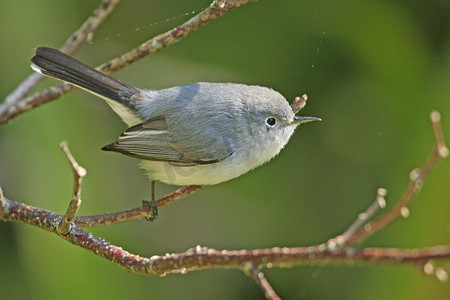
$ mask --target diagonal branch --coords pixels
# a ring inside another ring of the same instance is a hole
[[[385,197],[387,193],[386,189],[380,187],[377,191],[377,196],[373,203],[369,206],[365,212],[359,214],[357,218],[350,226],[345,232],[327,241],[327,245],[328,249],[332,250],[337,247],[341,248],[347,245],[349,240],[353,237],[356,232],[364,225],[381,209],[385,208],[386,204]]]
[[[109,225],[136,220],[147,219],[151,214],[149,206],[144,205],[137,208],[114,213],[111,213],[99,215],[87,216],[75,217],[74,221],[78,226],[83,227],[88,227]],[[203,186],[195,185],[189,185],[180,188],[177,190],[162,197],[156,201],[157,207],[161,208],[176,201],[180,200],[195,192],[196,191],[200,190]]]
[[[265,295],[266,299],[279,300],[281,299],[276,293],[268,281],[265,277],[261,270],[251,263],[247,262],[243,265],[244,272],[255,280],[255,281],[262,289]]]
[[[66,213],[58,226],[57,230],[59,235],[64,235],[68,234],[70,227],[77,212],[81,204],[81,191],[82,181],[84,177],[87,173],[86,169],[79,165],[71,153],[68,146],[67,142],[63,141],[60,145],[61,148],[66,155],[73,171],[74,177],[74,187],[73,196]]]
[[[173,44],[231,10],[247,3],[257,1],[255,0],[214,0],[210,6],[183,24],[163,34],[157,36],[145,42],[139,46],[124,54],[101,65],[97,69],[107,74],[110,74],[148,55],[156,52]],[[50,101],[55,100],[75,88],[67,83],[62,83],[35,94],[20,101],[15,105],[11,107],[7,107],[0,111],[0,126],[18,115]]]
[[[113,10],[120,0],[103,0],[99,6],[94,11],[82,25],[82,26],[71,35],[59,50],[67,54],[71,54],[85,42],[91,40],[94,32],[97,28]],[[11,114],[15,114],[16,110],[19,114],[24,108],[23,108],[26,102],[19,101],[24,97],[40,83],[46,76],[34,72],[26,78],[14,91],[10,93],[0,105],[0,116]]]
[[[370,236],[376,233],[390,224],[400,217],[405,218],[409,216],[409,211],[408,207],[412,200],[420,191],[423,185],[425,179],[429,173],[436,165],[440,160],[446,158],[449,154],[449,150],[445,144],[440,120],[441,120],[439,112],[435,111],[430,113],[430,118],[435,138],[435,146],[433,151],[424,164],[421,169],[415,169],[410,172],[410,183],[397,203],[390,211],[373,221],[368,223],[362,228],[346,239],[348,244],[352,244],[360,242],[366,239]]]

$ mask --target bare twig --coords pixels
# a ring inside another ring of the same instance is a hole
[[[97,28],[113,10],[120,0],[103,0],[99,6],[94,11],[82,25],[82,26],[71,35],[59,50],[67,54],[71,54],[85,42],[91,40],[94,32]],[[46,77],[38,73],[33,72],[12,92],[10,93],[0,105],[0,116],[7,114],[15,114],[16,110],[19,113],[28,105],[19,101],[24,97],[40,83],[45,78]]]
[[[347,239],[347,244],[351,244],[360,242],[384,228],[400,217],[405,218],[409,216],[409,211],[408,206],[412,200],[419,192],[426,177],[432,169],[441,159],[445,158],[449,155],[449,151],[445,144],[441,125],[439,112],[433,111],[430,115],[432,125],[435,138],[435,147],[432,153],[428,158],[421,169],[414,169],[410,174],[410,183],[397,203],[390,211],[373,221],[368,223],[358,231]]]
[[[308,99],[306,94],[305,94],[301,96],[303,97],[296,97],[292,103],[291,106],[292,110],[294,113],[295,114],[303,108],[306,104],[307,99]]]
[[[436,153],[439,157],[440,158],[445,158],[449,156],[449,150],[447,146],[445,144],[443,132],[441,122],[441,116],[439,112],[437,111],[432,111],[430,114],[430,119],[433,127],[433,131],[435,136],[436,146]]]
[[[163,34],[157,36],[142,44],[136,48],[102,65],[96,68],[106,74],[110,74],[138,60],[143,57],[156,52],[175,43],[200,28],[231,10],[247,3],[257,1],[255,0],[215,0],[210,6],[183,24]],[[50,88],[26,98],[21,101],[15,106],[0,112],[0,125],[6,122],[20,114],[38,106],[56,99],[65,94],[74,88],[67,83],[63,83]]]
[[[78,226],[83,227],[88,227],[109,225],[119,223],[136,220],[144,219],[150,217],[151,213],[149,207],[145,205],[137,208],[119,212],[99,215],[75,217],[74,221]],[[182,187],[175,191],[157,200],[156,203],[158,208],[161,208],[176,201],[180,200],[196,191],[200,190],[203,186],[193,185]]]
[[[166,206],[181,199],[202,188],[202,186],[198,185],[187,185],[157,200],[157,202],[158,208]]]
[[[251,263],[247,262],[243,264],[243,266],[244,272],[254,279],[257,284],[261,287],[267,299],[277,300],[281,299],[276,293],[260,269],[259,269],[254,265]]]
[[[74,177],[74,189],[72,199],[65,214],[60,223],[60,225],[57,230],[59,234],[65,235],[67,234],[75,216],[81,204],[81,191],[82,181],[87,172],[84,168],[79,165],[69,150],[67,142],[64,141],[60,143],[60,147],[66,155],[73,171]]]
[[[5,206],[6,208],[6,202],[4,197],[2,188],[0,186],[0,210],[2,210]],[[0,215],[1,217],[1,213]]]
[[[435,278],[441,282],[447,282],[448,278],[448,274],[446,270],[444,268],[435,266],[435,262],[432,260],[430,260],[423,265],[423,272],[427,275],[435,277]]]
[[[327,242],[327,246],[329,250],[333,250],[337,247],[341,248],[345,246],[350,238],[356,233],[358,229],[359,229],[371,219],[379,209],[385,208],[386,204],[385,197],[387,193],[386,189],[380,187],[377,191],[377,195],[375,201],[369,206],[365,212],[359,214],[357,218],[347,230],[343,233],[331,239]]]
[[[67,54],[71,54],[77,49],[84,43],[92,40],[94,32],[98,27],[114,9],[116,5],[121,1],[119,0],[103,0],[101,3],[88,18],[77,31],[76,31],[69,37],[65,43],[60,49],[60,51]]]

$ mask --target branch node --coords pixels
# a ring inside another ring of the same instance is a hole
[[[86,169],[80,166],[75,159],[71,153],[69,149],[67,141],[61,141],[60,146],[63,151],[68,159],[73,171],[74,177],[74,188],[73,195],[66,212],[57,229],[57,232],[62,235],[68,234],[70,227],[77,212],[81,204],[81,193],[82,179],[87,173]]]
[[[362,227],[365,232],[368,232],[372,230],[371,224],[366,222],[370,221],[378,210],[386,207],[386,202],[385,197],[387,194],[387,190],[383,188],[378,188],[376,198],[372,204],[363,212],[359,214],[357,218],[348,228],[345,232],[329,240],[327,243],[328,250],[332,251],[337,249],[341,249],[345,246]]]
[[[414,168],[414,169],[410,171],[409,176],[410,181],[414,181],[413,182],[421,180],[423,176],[422,172],[420,168]]]
[[[445,144],[444,137],[441,124],[441,116],[439,112],[437,111],[432,111],[430,114],[430,119],[432,123],[433,129],[435,136],[437,154],[441,157],[439,158],[445,158],[449,156],[449,150],[447,146]]]
[[[446,270],[443,269],[445,268],[439,267],[437,268],[436,269],[434,275],[439,281],[443,283],[447,282],[448,278],[448,274]]]
[[[427,261],[423,266],[423,270],[426,275],[432,275],[434,272],[434,263],[431,259],[430,261]]]
[[[262,289],[267,299],[281,299],[276,293],[260,269],[256,267],[253,263],[249,262],[244,262],[243,265],[243,271],[249,276],[253,278],[256,282]]]
[[[400,212],[400,214],[402,218],[406,218],[409,217],[410,213],[410,211],[408,207],[404,206],[405,207],[401,207]]]
[[[386,206],[386,202],[385,198],[387,194],[387,190],[383,188],[379,188],[377,191],[377,196],[376,200],[380,209],[384,209]]]

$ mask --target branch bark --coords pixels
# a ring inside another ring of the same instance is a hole
[[[143,257],[129,252],[89,233],[72,223],[67,234],[59,236],[69,242],[107,259],[130,272],[143,275],[162,276],[169,274],[184,274],[188,272],[221,267],[242,269],[245,263],[250,263],[256,266],[267,266],[290,267],[308,264],[343,263],[354,262],[377,263],[409,263],[414,265],[418,263],[426,264],[430,259],[436,261],[450,258],[450,245],[441,245],[430,247],[409,249],[389,248],[369,248],[361,249],[351,248],[330,250],[322,245],[305,247],[290,247],[247,250],[218,250],[201,246],[197,246],[181,253],[167,254],[163,256],[155,255],[149,258]],[[0,215],[3,220],[29,224],[43,229],[58,234],[58,225],[64,217],[56,213],[19,203],[13,202],[4,197],[6,204]]]
[[[103,0],[99,6],[94,11],[82,25],[79,29],[74,32],[66,41],[59,50],[67,54],[72,54],[84,43],[91,40],[95,31],[113,10],[120,0]],[[29,93],[46,77],[38,73],[34,72],[26,78],[14,91],[10,93],[0,105],[0,120],[0,125],[13,117],[27,110],[27,106],[29,105],[29,101],[20,101]],[[35,105],[30,108],[40,105],[40,103],[35,103]],[[5,118],[4,122],[1,121]]]
[[[441,245],[430,247],[410,249],[386,248],[365,248],[361,249],[349,247],[352,243],[365,238],[387,226],[402,215],[401,210],[407,206],[418,191],[416,187],[418,180],[422,181],[440,159],[444,158],[448,152],[443,139],[443,135],[440,124],[440,117],[437,112],[432,112],[431,117],[436,143],[435,150],[425,164],[420,174],[420,178],[414,178],[397,204],[386,214],[370,223],[375,225],[373,230],[366,225],[362,229],[358,230],[377,209],[376,205],[383,206],[386,191],[379,189],[376,201],[365,213],[367,217],[360,217],[340,236],[345,240],[343,244],[335,243],[330,248],[330,242],[308,247],[292,247],[245,250],[220,250],[198,246],[181,253],[167,254],[163,256],[155,255],[149,258],[142,257],[126,251],[83,230],[72,221],[80,203],[81,179],[85,173],[75,160],[68,150],[67,144],[62,143],[62,147],[68,158],[74,173],[75,181],[73,198],[69,206],[66,216],[20,203],[13,202],[5,198],[0,189],[0,219],[7,221],[26,223],[57,234],[62,238],[95,254],[105,258],[131,272],[141,274],[162,276],[169,273],[183,273],[210,268],[223,267],[245,269],[245,266],[290,266],[322,262],[353,262],[404,263],[423,264],[425,272],[430,260],[436,261],[450,258],[450,245]],[[164,206],[174,199],[179,199],[200,188],[196,186],[187,186],[157,201],[158,205]],[[92,226],[96,223],[109,224],[99,217],[78,218],[78,223],[87,226]],[[442,268],[434,274],[439,280],[448,278],[447,273]],[[265,293],[270,293],[270,288],[261,280]],[[136,219],[133,212],[132,217],[119,220],[127,221]],[[142,217],[148,216],[143,213]]]
[[[410,173],[410,183],[397,203],[389,212],[375,220],[367,224],[348,238],[347,243],[350,244],[361,242],[390,224],[399,218],[405,218],[409,216],[409,209],[408,207],[412,200],[420,191],[428,174],[440,160],[448,157],[449,153],[449,149],[445,144],[444,137],[440,120],[442,120],[438,111],[432,111],[430,114],[430,118],[435,139],[435,145],[431,154],[421,168],[414,169]]]
[[[181,253],[174,253],[161,256],[157,255],[147,258],[128,252],[85,231],[79,227],[100,226],[146,218],[151,214],[148,205],[121,212],[93,216],[75,217],[81,202],[81,186],[86,170],[78,165],[65,142],[61,145],[68,158],[74,174],[74,190],[72,199],[64,216],[39,208],[11,201],[4,197],[3,192],[0,187],[0,220],[29,224],[54,233],[73,244],[107,259],[128,271],[139,274],[162,276],[166,274],[183,274],[190,271],[222,267],[242,269],[253,277],[262,288],[268,298],[273,299],[279,298],[259,268],[267,265],[283,267],[326,262],[341,263],[346,262],[395,263],[424,264],[424,273],[435,276],[442,281],[447,280],[448,275],[443,268],[434,268],[430,260],[438,261],[450,258],[450,245],[439,245],[430,247],[410,249],[388,248],[354,248],[353,245],[366,239],[398,219],[409,215],[408,205],[420,190],[426,177],[439,161],[449,155],[449,150],[445,145],[438,112],[432,112],[431,117],[436,143],[434,150],[421,169],[414,169],[410,176],[411,182],[393,209],[369,223],[376,212],[384,206],[385,189],[379,189],[376,201],[342,234],[324,244],[306,247],[292,247],[245,250],[219,250],[198,246]],[[98,67],[100,71],[110,74],[146,56],[171,45],[229,11],[254,0],[216,0],[206,9],[183,24],[142,44],[136,48]],[[74,88],[68,84],[59,84],[20,101],[41,79],[35,73],[31,79],[26,80],[0,105],[0,125],[22,113],[58,98]],[[111,11],[119,0],[104,0],[101,5],[77,32],[72,35],[61,49],[67,53],[71,53],[84,42],[89,39],[95,29]],[[186,186],[157,200],[157,207],[162,207],[185,197],[201,188],[200,186]],[[297,111],[303,107],[307,98],[305,94],[302,98],[297,97],[292,105],[292,110]]]
[[[134,62],[150,54],[152,54],[177,42],[186,36],[192,33],[233,9],[250,2],[254,2],[257,0],[214,0],[210,6],[183,24],[163,34],[157,36],[149,40],[132,50],[99,66],[97,69],[107,74],[110,74],[125,67]],[[62,83],[51,87],[45,90],[19,101],[13,105],[6,105],[2,109],[0,106],[0,126],[17,116],[36,107],[54,100],[71,91],[75,88],[67,83]]]

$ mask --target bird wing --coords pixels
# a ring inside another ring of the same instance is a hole
[[[178,141],[171,137],[165,117],[158,117],[136,125],[131,127],[122,134],[116,142],[103,147],[102,150],[119,152],[123,154],[138,158],[147,160],[168,162],[173,165],[180,166],[190,166],[202,164],[209,164],[221,161],[232,154],[232,150],[225,145],[220,146],[224,151],[209,152],[205,156],[205,149],[218,149],[217,145],[211,144],[218,141],[207,140],[201,144],[186,146],[187,143]]]

